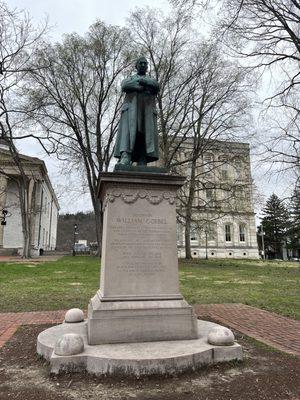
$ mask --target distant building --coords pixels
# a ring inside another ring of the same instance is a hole
[[[252,185],[249,144],[223,141],[207,141],[203,154],[197,162],[195,196],[192,208],[192,217],[193,221],[190,233],[191,237],[192,256],[196,258],[223,258],[259,258],[256,231],[255,217],[252,194]],[[177,240],[179,257],[185,257],[185,251],[184,218],[180,218],[180,214],[184,215],[184,200],[178,203],[179,220],[183,222],[178,224]],[[192,144],[187,140],[177,155],[179,161],[189,160]],[[178,172],[189,177],[190,167],[189,163],[184,163]]]
[[[46,167],[44,161],[37,158],[19,154],[25,174],[30,180],[29,188],[31,197],[32,198],[30,212],[32,213],[31,236],[31,255],[37,255],[41,254],[45,251],[56,249],[57,226],[59,206],[58,201],[48,176]],[[10,153],[5,146],[0,140],[0,213],[5,208],[8,212],[6,225],[0,225],[0,254],[12,254],[17,253],[22,254],[23,242],[22,224],[18,186],[18,179],[20,179],[20,173],[13,161]]]

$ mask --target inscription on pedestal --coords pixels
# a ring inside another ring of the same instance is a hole
[[[119,273],[127,273],[130,275],[153,275],[163,271],[165,267],[162,258],[162,251],[173,250],[172,231],[170,224],[166,218],[162,218],[156,217],[150,214],[144,215],[135,215],[131,217],[114,217],[110,223],[110,231],[113,236],[111,247],[115,254],[116,260],[116,268]]]
[[[120,196],[107,204],[106,228],[107,236],[105,263],[105,281],[110,283],[102,288],[103,295],[108,297],[116,295],[133,296],[142,296],[146,297],[173,294],[179,294],[178,282],[177,261],[175,205],[166,200],[162,201],[157,204],[151,204],[144,198],[137,198],[133,206],[123,201]]]

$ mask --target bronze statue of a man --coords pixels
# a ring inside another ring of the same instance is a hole
[[[158,143],[157,120],[157,114],[155,101],[157,93],[159,92],[159,85],[157,81],[146,75],[148,64],[145,57],[140,57],[136,63],[137,74],[130,77],[122,81],[122,91],[126,93],[120,120],[115,147],[114,156],[119,159],[119,164],[129,166],[135,161],[139,165],[145,165],[150,162],[158,160],[159,156]]]

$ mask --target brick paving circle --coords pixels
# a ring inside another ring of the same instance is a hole
[[[299,321],[257,308],[242,304],[233,304],[214,304],[194,305],[194,309],[198,317],[202,318],[209,317],[225,325],[279,350],[290,354],[300,356],[300,321]]]
[[[194,305],[194,309],[197,316],[202,319],[209,318],[258,340],[281,351],[294,355],[300,356],[300,322],[277,314],[242,304],[233,304],[212,304]],[[55,324],[63,322],[66,310],[61,310],[57,311],[24,312],[20,313],[0,313],[0,348],[9,340],[16,331],[20,325],[35,324]]]

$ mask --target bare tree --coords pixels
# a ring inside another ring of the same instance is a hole
[[[216,142],[222,139],[235,140],[237,131],[241,137],[241,129],[245,130],[245,117],[249,106],[246,96],[247,84],[245,80],[245,70],[226,60],[221,56],[221,47],[211,38],[210,43],[206,42],[195,32],[190,29],[191,17],[190,9],[180,7],[166,17],[159,11],[151,9],[136,10],[129,19],[129,24],[133,30],[132,36],[135,43],[145,55],[149,56],[151,63],[151,72],[160,83],[161,89],[158,98],[159,130],[161,142],[162,163],[173,171],[188,173],[186,184],[181,193],[178,214],[179,219],[185,227],[186,257],[191,258],[190,239],[190,230],[194,220],[199,222],[199,213],[194,206],[195,198],[200,196],[199,191],[205,189],[197,184],[207,176],[207,170],[200,172],[199,164],[203,154],[213,148]],[[224,192],[229,191],[227,197],[232,196],[233,189],[220,189]],[[214,169],[224,161],[217,161],[210,168]]]
[[[221,8],[219,21],[216,21],[215,31],[220,41],[225,43],[232,56],[239,59],[251,71],[256,70],[264,80],[269,79],[269,85],[261,109],[264,110],[264,118],[267,122],[264,129],[261,133],[263,137],[260,141],[262,161],[269,163],[272,170],[283,172],[300,169],[299,157],[300,137],[298,128],[299,122],[299,96],[300,72],[299,68],[300,54],[300,33],[299,29],[300,17],[300,2],[296,0],[217,0],[209,2],[205,0],[169,0],[173,5],[180,9],[188,10],[192,15],[197,10],[206,10],[213,5]]]
[[[266,130],[267,134],[263,141],[261,140],[259,153],[261,160],[269,164],[272,172],[283,173],[288,173],[292,179],[299,180],[300,164],[300,120],[299,115],[300,109],[299,98],[298,94],[288,95],[284,94],[279,97],[270,109],[266,110],[267,118],[267,125]]]
[[[129,35],[127,30],[118,27],[106,25],[98,20],[84,37],[74,34],[65,36],[63,42],[54,45],[46,44],[33,61],[41,68],[32,72],[28,83],[27,92],[33,119],[38,122],[44,132],[43,137],[48,140],[47,148],[48,152],[55,152],[59,158],[65,160],[66,170],[77,171],[79,176],[84,176],[91,198],[95,214],[97,237],[100,251],[102,228],[101,205],[99,201],[97,192],[101,171],[107,171],[111,161],[115,135],[117,130],[121,100],[120,82],[132,61]]]
[[[233,143],[223,144],[223,154],[218,158],[208,159],[204,156],[209,153],[215,153],[220,140],[230,141],[240,140],[247,131],[246,126],[249,121],[249,103],[247,96],[249,88],[245,78],[245,71],[224,59],[220,54],[220,47],[214,43],[204,44],[193,58],[197,66],[190,98],[187,118],[189,127],[188,140],[190,147],[190,151],[184,159],[188,161],[188,177],[180,197],[179,215],[185,227],[186,258],[191,258],[190,235],[192,223],[207,225],[209,217],[203,222],[203,210],[211,209],[211,204],[219,217],[224,210],[224,204],[229,203],[229,199],[235,196],[235,187],[234,182],[223,182],[219,179],[215,180],[216,174],[221,168],[235,161],[236,155],[229,150]],[[207,202],[203,194],[210,190],[223,195],[216,199],[209,198]],[[226,208],[225,212],[231,211]],[[202,220],[200,216],[202,211]]]
[[[183,10],[187,10],[194,11],[195,8],[205,8],[209,7],[210,0],[169,0],[172,5],[179,9]]]
[[[300,83],[299,76],[300,47],[299,40],[300,4],[297,0],[287,0],[283,2],[278,0],[225,0],[223,3],[224,16],[221,22],[224,29],[225,27],[224,38],[228,46],[237,54],[251,60],[251,66],[262,67],[269,67],[275,65],[279,65],[283,73],[280,78],[279,85],[280,87],[276,95],[289,91]]]
[[[46,24],[42,27],[35,29],[31,23],[29,16],[25,12],[9,9],[5,2],[0,2],[0,113],[0,137],[7,145],[12,158],[16,167],[19,171],[19,177],[17,180],[19,192],[19,198],[22,220],[23,242],[23,257],[30,257],[31,227],[32,211],[31,213],[32,193],[32,179],[27,175],[25,171],[14,140],[20,137],[19,132],[26,117],[22,111],[19,102],[20,90],[23,86],[26,75],[31,71],[33,67],[31,59],[36,52],[42,37],[46,29]]]
[[[299,100],[300,71],[299,67],[300,57],[300,33],[299,29],[300,17],[300,2],[296,0],[288,0],[284,1],[276,0],[225,0],[223,5],[224,17],[221,22],[223,30],[223,40],[236,56],[246,60],[248,68],[259,70],[265,76],[266,71],[272,78],[272,83],[270,93],[264,101],[266,117],[268,121],[267,133],[269,137],[263,139],[261,145],[264,153],[263,160],[275,165],[275,170],[286,171],[295,170],[300,168],[299,150],[300,146],[299,119],[300,115]]]

